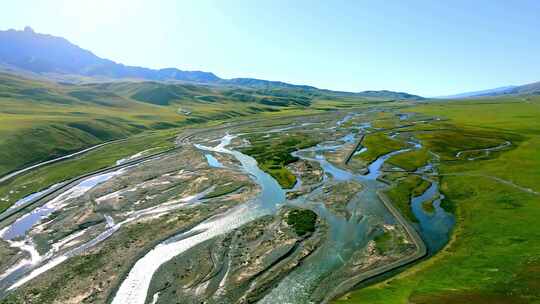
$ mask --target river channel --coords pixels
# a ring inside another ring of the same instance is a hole
[[[140,304],[159,301],[159,294],[147,294],[153,275],[165,262],[203,242],[236,229],[249,222],[268,214],[275,214],[282,205],[300,206],[315,211],[328,226],[328,236],[318,250],[290,273],[262,299],[259,303],[311,303],[315,288],[320,293],[330,292],[334,285],[324,281],[349,261],[354,254],[366,246],[381,231],[374,228],[374,223],[397,225],[397,221],[380,200],[378,192],[390,186],[380,180],[383,165],[392,156],[422,147],[418,142],[410,142],[410,147],[381,156],[370,164],[366,174],[359,174],[336,166],[326,159],[325,154],[337,151],[357,140],[362,132],[354,132],[336,140],[294,152],[293,156],[304,160],[318,163],[324,171],[325,177],[322,184],[354,180],[362,185],[362,189],[346,207],[351,216],[347,218],[338,216],[326,208],[324,203],[313,199],[321,187],[306,195],[290,200],[286,198],[287,190],[283,189],[274,178],[259,168],[255,159],[229,147],[232,140],[239,136],[227,133],[220,138],[216,146],[194,144],[203,154],[211,167],[226,168],[213,154],[226,154],[232,156],[240,163],[241,169],[258,184],[260,191],[255,199],[205,221],[186,232],[166,240],[155,247],[136,262],[120,286],[113,299],[114,304],[126,303]],[[440,207],[443,196],[439,193],[438,182],[430,180],[431,186],[421,195],[411,199],[412,210],[418,221],[416,228],[420,233],[431,254],[442,248],[447,241],[454,222],[454,218]],[[97,184],[122,172],[114,172],[81,183],[48,203],[23,216],[0,232],[3,239],[10,242],[24,238],[27,231],[42,219],[60,208],[66,197],[80,195]],[[30,275],[21,279],[17,272],[25,272],[45,258],[37,255],[18,268],[0,276],[0,288],[16,288],[36,276],[108,237],[124,223],[110,222],[110,228],[96,239],[33,270]],[[434,209],[430,213],[422,206],[430,200]],[[337,123],[338,127],[354,115],[348,115]],[[370,125],[365,123],[354,128],[362,131]],[[204,195],[198,195],[190,200],[197,201]],[[359,147],[358,153],[366,151],[366,147]],[[139,213],[125,221],[136,219]],[[433,170],[431,165],[423,170]],[[145,210],[145,212],[158,212],[155,210]]]
[[[276,180],[259,168],[255,159],[238,151],[227,148],[236,136],[228,134],[224,135],[217,146],[211,147],[196,143],[196,147],[204,152],[210,166],[222,168],[223,166],[211,153],[222,153],[232,155],[240,162],[242,169],[251,176],[261,189],[256,199],[247,204],[235,208],[225,214],[210,219],[195,227],[189,231],[166,241],[156,247],[137,262],[121,285],[112,303],[136,303],[158,302],[159,294],[147,295],[152,277],[148,273],[155,273],[160,266],[177,255],[188,250],[196,245],[219,235],[227,233],[261,216],[276,213],[280,206],[287,204],[313,209],[329,226],[329,236],[321,247],[304,263],[286,276],[260,303],[311,303],[314,288],[333,288],[332,284],[321,284],[322,280],[347,262],[356,251],[364,247],[379,232],[371,226],[374,219],[389,224],[396,224],[395,219],[382,203],[376,192],[389,186],[378,180],[385,161],[394,155],[422,147],[417,143],[411,143],[411,148],[391,152],[378,158],[369,165],[367,175],[357,174],[335,166],[325,159],[324,152],[339,150],[344,145],[355,141],[357,134],[351,133],[337,141],[294,152],[293,155],[301,159],[318,162],[326,174],[324,182],[330,182],[354,180],[363,184],[363,189],[347,207],[352,216],[348,218],[339,217],[325,207],[323,203],[310,201],[304,197],[286,201],[286,190],[282,188]],[[453,218],[440,207],[440,198],[436,200],[435,213],[427,214],[420,206],[426,201],[436,198],[438,194],[438,184],[433,182],[431,187],[422,195],[413,199],[414,212],[419,218],[418,230],[426,236],[428,248],[435,250],[440,249],[448,239],[448,234],[453,224]]]

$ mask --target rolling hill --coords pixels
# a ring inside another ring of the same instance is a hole
[[[190,83],[169,83],[153,81],[124,81],[72,84],[24,78],[15,74],[0,73],[0,175],[29,164],[56,157],[106,141],[127,137],[141,132],[180,127],[196,123],[202,123],[267,112],[328,110],[343,102],[360,106],[378,100],[352,96],[342,97],[319,90],[290,88],[264,87],[212,86]]]

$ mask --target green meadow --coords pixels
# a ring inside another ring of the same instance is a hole
[[[448,210],[454,210],[457,222],[450,243],[432,258],[419,262],[397,275],[365,288],[354,291],[335,301],[337,303],[540,303],[540,230],[537,225],[540,214],[540,97],[502,97],[498,98],[434,102],[409,108],[407,111],[447,118],[446,121],[416,128],[425,130],[416,134],[426,146],[440,156],[441,189],[446,196],[444,203]],[[512,141],[512,146],[479,159],[471,161],[454,157],[457,151],[497,145],[506,140]],[[418,167],[416,163],[405,162],[408,169]]]

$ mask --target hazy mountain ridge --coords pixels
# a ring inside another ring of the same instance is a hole
[[[130,78],[162,81],[167,80],[175,80],[199,82],[203,83],[219,81],[221,79],[212,73],[197,71],[187,71],[171,68],[156,70],[140,67],[123,65],[110,60],[101,58],[88,51],[77,46],[63,38],[34,32],[31,28],[27,27],[24,31],[9,30],[0,32],[0,61],[5,65],[39,74],[48,73],[71,74],[93,77],[93,76],[106,77],[116,79]]]
[[[380,98],[405,99],[423,99],[423,97],[416,95],[411,94],[404,92],[398,92],[386,90],[379,90],[377,91],[373,90],[369,90],[367,91],[363,91],[356,94],[359,96],[365,97]]]
[[[175,81],[224,86],[246,87],[260,89],[292,89],[304,92],[315,92],[319,91],[325,94],[396,99],[423,99],[419,96],[400,92],[385,91],[367,91],[358,93],[323,90],[307,85],[299,85],[278,81],[273,81],[250,78],[243,78],[223,79],[210,72],[196,71],[185,71],[175,68],[167,68],[158,70],[134,66],[129,66],[96,56],[90,51],[83,49],[63,38],[34,32],[29,26],[22,31],[12,30],[0,31],[0,68],[11,73],[20,74],[25,77],[34,77],[40,79],[53,79],[57,81],[76,82],[86,82],[128,80]]]
[[[477,97],[489,97],[505,95],[536,95],[540,94],[540,82],[536,82],[532,83],[518,86],[508,86],[491,89],[476,91],[462,93],[453,95],[444,96],[436,97],[443,99],[455,99]]]

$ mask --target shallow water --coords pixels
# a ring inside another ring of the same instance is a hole
[[[439,186],[437,182],[432,182],[431,186],[422,194],[419,196],[412,198],[411,203],[412,212],[418,220],[419,231],[427,247],[430,254],[432,254],[440,250],[448,241],[453,227],[455,223],[455,219],[453,215],[445,211],[440,205],[444,197],[438,191]],[[423,209],[423,203],[433,199],[436,199],[432,202],[434,210],[432,214]]]
[[[347,209],[353,214],[349,220],[334,215],[321,204],[317,205],[315,210],[329,225],[329,233],[330,237],[323,246],[304,263],[293,271],[278,284],[260,303],[266,304],[279,303],[310,303],[314,300],[312,294],[316,287],[323,295],[336,285],[329,283],[321,286],[320,282],[350,259],[353,253],[362,248],[374,237],[376,232],[370,222],[394,224],[395,219],[380,201],[376,192],[388,186],[378,180],[383,164],[392,156],[422,147],[420,143],[415,141],[410,141],[411,148],[394,151],[378,158],[368,166],[368,173],[364,175],[356,174],[335,166],[326,160],[322,152],[340,148],[332,145],[321,145],[293,153],[295,157],[318,162],[326,173],[331,176],[333,180],[340,181],[354,180],[362,183],[364,188],[358,195],[358,200],[350,202]],[[428,248],[432,252],[439,250],[448,242],[449,234],[454,224],[454,218],[440,207],[441,197],[434,202],[435,213],[427,214],[422,208],[422,204],[426,201],[433,198],[438,191],[438,186],[435,182],[423,195],[413,198],[412,205],[413,211],[419,220],[419,230]],[[422,170],[431,170],[433,166],[429,165]]]
[[[79,255],[110,237],[124,225],[145,216],[155,216],[169,212],[173,210],[181,208],[198,203],[209,193],[215,188],[211,187],[204,191],[195,195],[185,197],[159,205],[136,211],[130,214],[128,218],[118,223],[114,223],[112,217],[105,215],[107,225],[107,229],[92,239],[60,255],[54,255],[58,249],[50,251],[43,257],[39,257],[39,260],[30,263],[22,264],[19,270],[15,273],[8,276],[7,279],[0,282],[0,286],[9,286],[9,291],[22,285],[41,274],[59,265],[68,259]],[[43,261],[42,265],[34,269],[29,267]],[[62,240],[57,243],[53,244],[53,248],[61,246]],[[80,235],[85,233],[81,230]],[[28,274],[25,273],[31,270]]]
[[[293,271],[286,277],[268,294],[259,302],[264,304],[279,303],[310,303],[314,288],[325,288],[330,289],[335,286],[319,286],[320,281],[345,264],[356,251],[364,247],[374,236],[375,230],[372,222],[394,224],[394,219],[378,198],[377,191],[387,186],[377,180],[382,166],[387,159],[396,154],[401,153],[407,150],[396,151],[380,157],[369,166],[369,173],[365,175],[355,174],[351,172],[337,167],[326,160],[322,152],[336,148],[332,146],[319,145],[319,146],[295,152],[294,156],[304,159],[318,162],[325,172],[335,181],[343,181],[354,180],[363,184],[363,190],[349,204],[347,208],[351,213],[351,217],[347,219],[336,215],[327,209],[322,203],[315,205],[314,209],[317,213],[328,225],[329,237],[318,251],[309,257],[307,261]]]
[[[33,199],[45,193],[58,187],[62,185],[64,183],[57,183],[41,191],[36,192],[28,195],[22,198],[17,201],[5,211],[3,212],[9,212],[27,203]]]
[[[50,216],[53,212],[62,208],[65,206],[65,202],[71,199],[79,197],[98,184],[106,181],[114,176],[122,173],[124,169],[99,175],[85,179],[78,184],[42,206],[37,208],[22,216],[13,223],[9,227],[1,236],[4,240],[12,240],[24,237],[29,230],[41,221]],[[27,201],[37,196],[37,193],[30,195],[32,198],[26,197],[22,199]]]
[[[226,134],[216,147],[208,147],[201,145],[196,145],[198,149],[215,152],[231,154],[241,163],[243,170],[249,173],[256,183],[262,188],[255,201],[237,207],[224,214],[212,218],[202,223],[185,233],[171,238],[163,242],[137,261],[120,287],[114,298],[112,303],[117,304],[123,303],[140,304],[145,303],[148,296],[148,290],[152,277],[161,265],[190,248],[205,241],[233,230],[261,216],[275,212],[280,204],[285,201],[285,192],[280,186],[275,179],[260,169],[254,159],[237,151],[226,149],[234,136]]]
[[[224,167],[223,164],[212,155],[208,153],[206,153],[205,156],[206,159],[209,165],[209,166],[217,168],[222,168]]]

